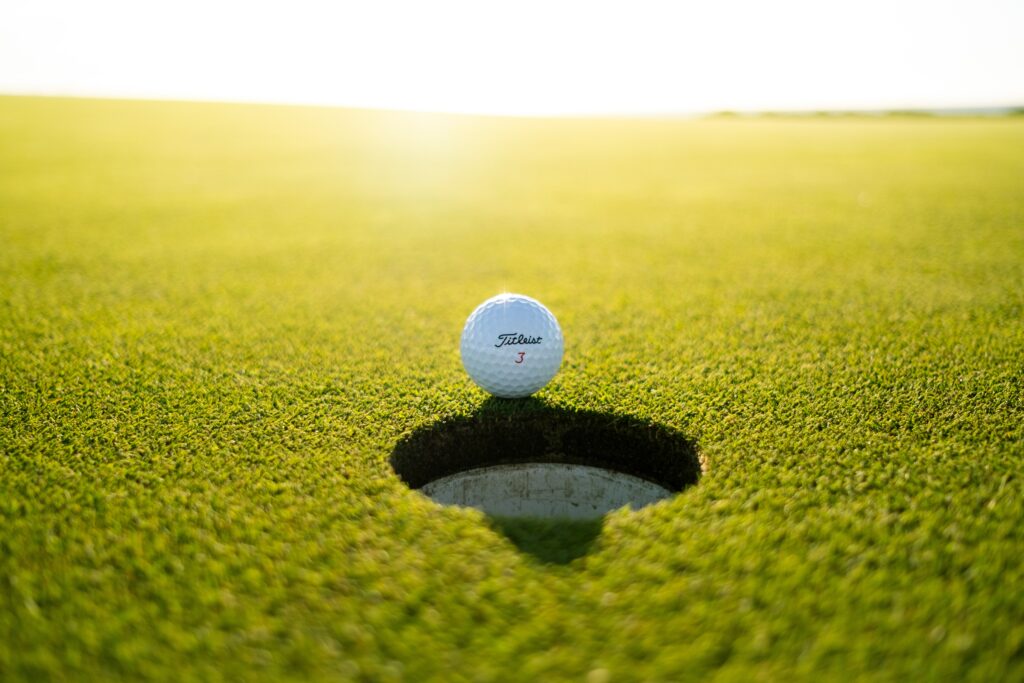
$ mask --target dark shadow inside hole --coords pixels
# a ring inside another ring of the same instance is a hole
[[[555,408],[535,398],[515,400],[489,398],[473,416],[445,420],[415,430],[396,445],[389,460],[397,475],[415,490],[440,479],[479,468],[530,463],[583,465],[625,474],[656,484],[675,494],[698,482],[702,471],[695,442],[678,431],[650,422],[618,414]],[[587,554],[599,537],[603,516],[581,519],[513,517],[489,514],[490,524],[524,552],[543,562],[565,563]]]

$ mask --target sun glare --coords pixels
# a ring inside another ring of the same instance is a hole
[[[444,1],[435,3],[217,2],[140,3],[120,0],[80,3],[66,0],[0,5],[0,92],[313,103],[402,109],[515,114],[633,113],[694,112],[727,109],[787,109],[941,107],[1021,104],[1024,100],[1024,40],[1024,3],[1007,0],[972,2],[780,2],[491,3]]]

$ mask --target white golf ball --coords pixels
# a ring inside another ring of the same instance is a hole
[[[563,336],[558,322],[548,309],[537,300],[518,294],[500,294],[481,303],[467,319],[462,334],[460,348],[463,365],[474,382],[484,390],[500,398],[519,398],[531,395],[546,385],[559,370],[563,353]]]

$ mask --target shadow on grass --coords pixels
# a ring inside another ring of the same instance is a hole
[[[624,415],[553,407],[537,399],[503,400],[490,397],[472,416],[447,419],[417,429],[397,442],[389,460],[395,472],[413,490],[439,479],[478,468],[529,463],[546,463],[584,465],[632,475],[677,493],[697,483],[702,472],[695,442],[682,433],[659,424]],[[584,519],[535,518],[489,515],[489,524],[516,545],[520,550],[545,563],[567,563],[590,552],[601,532],[603,516]]]
[[[603,517],[583,520],[565,519],[543,519],[493,516],[489,515],[488,520],[492,528],[503,535],[522,552],[545,564],[567,564],[590,553],[602,531]]]

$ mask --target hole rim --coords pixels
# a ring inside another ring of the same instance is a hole
[[[630,475],[667,489],[672,497],[697,484],[706,470],[695,440],[680,431],[652,421],[617,413],[570,409],[551,406],[535,398],[515,400],[490,398],[473,414],[442,419],[414,430],[398,440],[388,458],[392,469],[407,486],[418,491],[428,484],[443,478],[473,470],[504,465],[539,464],[561,464],[593,467]]]

